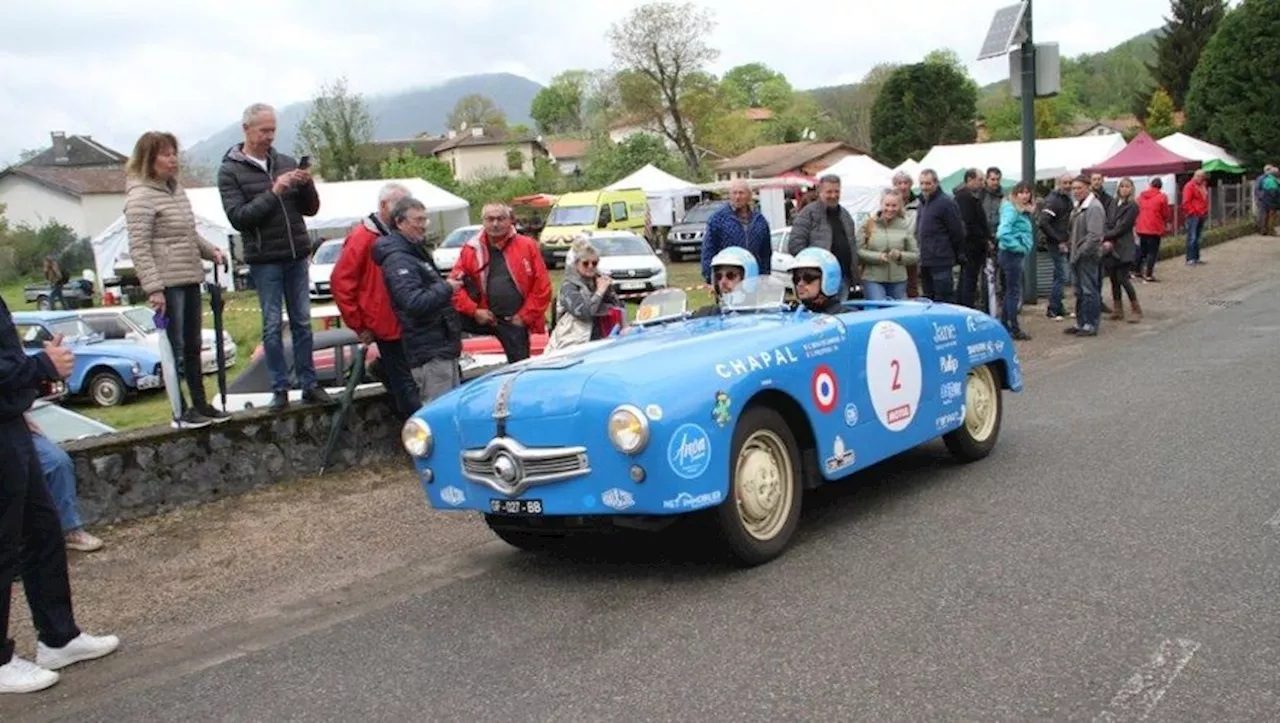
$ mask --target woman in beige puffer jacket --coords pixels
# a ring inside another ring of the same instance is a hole
[[[222,264],[222,252],[199,235],[186,191],[179,182],[178,143],[172,133],[146,132],[139,138],[127,167],[128,176],[125,212],[131,259],[150,306],[168,320],[167,335],[190,394],[190,407],[183,401],[183,414],[172,423],[177,428],[201,427],[230,417],[208,404],[204,388],[201,360],[202,334],[201,284],[206,280],[201,260],[206,259]]]

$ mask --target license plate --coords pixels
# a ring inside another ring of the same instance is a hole
[[[563,258],[567,256],[568,250],[567,249],[563,250],[553,250],[553,256]]]
[[[644,289],[646,285],[645,282],[639,282],[629,281],[627,282],[619,282],[618,286],[622,290],[639,290]]]
[[[159,388],[163,386],[163,381],[161,377],[153,375],[140,376],[137,383],[139,389],[144,390]]]
[[[541,500],[514,500],[490,499],[490,508],[492,513],[507,515],[543,515],[543,505]]]

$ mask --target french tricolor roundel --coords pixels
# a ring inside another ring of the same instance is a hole
[[[835,409],[838,397],[838,388],[835,376],[831,369],[825,365],[819,365],[814,372],[811,385],[814,402],[818,410],[825,414],[829,414]]]

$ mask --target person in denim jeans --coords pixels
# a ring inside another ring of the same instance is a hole
[[[1009,198],[1002,202],[996,232],[999,266],[1005,278],[1003,305],[1003,323],[1014,340],[1030,340],[1030,336],[1021,330],[1018,318],[1018,308],[1021,297],[1021,286],[1024,262],[1034,243],[1034,232],[1031,219],[1034,210],[1031,185],[1025,181],[1019,183],[1013,188]]]
[[[271,374],[273,397],[269,408],[276,412],[288,406],[289,375],[284,353],[281,317],[282,306],[288,311],[295,374],[305,402],[330,403],[330,397],[318,384],[314,367],[309,294],[309,266],[311,245],[304,218],[319,213],[320,200],[307,163],[301,166],[291,157],[277,152],[272,146],[276,129],[276,116],[273,107],[259,103],[248,107],[241,118],[245,141],[228,149],[219,168],[218,185],[224,210],[231,226],[241,234],[244,258],[256,289],[262,316],[262,337],[267,364]]]
[[[1190,266],[1203,264],[1200,258],[1200,241],[1206,223],[1209,210],[1209,200],[1207,192],[1207,178],[1203,170],[1197,170],[1190,181],[1184,186],[1182,196],[1182,209],[1186,218],[1186,246],[1185,251],[1186,265]]]
[[[84,530],[78,506],[74,463],[66,451],[44,434],[38,424],[28,415],[26,419],[48,490],[52,498],[65,536],[67,549],[90,552],[100,549],[103,545],[102,541]]]
[[[1057,186],[1046,198],[1038,220],[1038,227],[1045,237],[1047,247],[1053,266],[1052,287],[1045,315],[1054,320],[1063,320],[1066,316],[1064,302],[1065,286],[1069,268],[1069,249],[1067,245],[1069,234],[1069,221],[1074,202],[1071,197],[1072,177],[1069,173],[1058,177]]]
[[[1098,272],[1102,242],[1106,226],[1106,213],[1103,203],[1092,193],[1088,177],[1081,175],[1072,182],[1072,196],[1078,201],[1070,216],[1069,251],[1076,291],[1076,324],[1063,332],[1080,336],[1097,336],[1100,327],[1101,311],[1100,287]]]

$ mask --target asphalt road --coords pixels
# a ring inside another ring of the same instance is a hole
[[[1280,369],[1280,282],[1236,294],[1240,302],[1185,325],[1141,335],[1127,345],[1089,338],[1089,354],[1036,373],[1023,395],[1008,395],[1001,442],[991,459],[968,466],[953,465],[940,444],[929,445],[808,497],[800,536],[786,557],[748,572],[726,568],[670,541],[642,539],[628,551],[592,560],[566,560],[523,555],[497,542],[407,569],[268,619],[245,623],[160,652],[118,658],[66,671],[64,682],[17,716],[82,721],[522,720],[543,721],[658,720],[1091,721],[1274,721],[1280,718],[1280,484]]]

